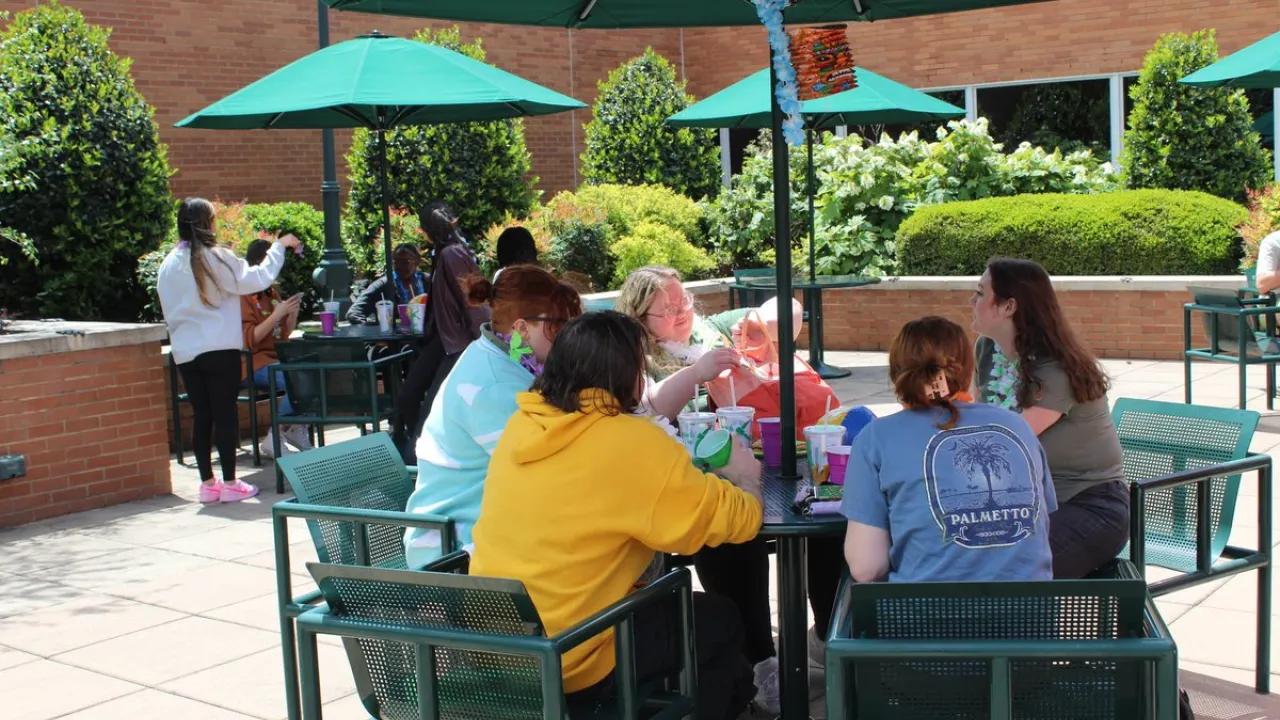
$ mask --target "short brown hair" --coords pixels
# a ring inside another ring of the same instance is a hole
[[[959,414],[951,399],[952,395],[967,388],[974,374],[975,362],[972,346],[963,328],[953,321],[937,316],[929,316],[905,323],[895,339],[889,352],[889,371],[896,395],[903,404],[911,408],[942,407],[948,410],[949,418],[938,427],[949,429],[954,427],[959,418]],[[931,395],[927,388],[940,371],[947,379],[949,395],[941,398]]]
[[[540,267],[531,265],[517,265],[504,269],[496,281],[491,281],[482,276],[469,276],[461,281],[469,303],[476,306],[487,305],[491,308],[491,321],[495,332],[509,334],[515,321],[522,318],[549,317],[561,321],[558,325],[548,324],[548,338],[553,338],[566,322],[582,314],[583,310],[580,297],[574,288]]]

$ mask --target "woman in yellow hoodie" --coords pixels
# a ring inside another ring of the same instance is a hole
[[[692,554],[704,547],[746,542],[756,536],[762,521],[761,467],[749,451],[735,443],[733,456],[718,476],[696,470],[682,444],[651,419],[634,414],[640,405],[645,376],[644,329],[637,321],[616,312],[589,313],[566,324],[530,392],[519,395],[518,406],[492,456],[478,520],[474,528],[472,574],[519,579],[526,587],[550,636],[559,633],[626,597],[640,585],[659,553]],[[738,717],[756,693],[744,651],[741,624],[735,604],[718,596],[694,595],[698,674],[698,718],[728,720]],[[586,713],[613,697],[614,648],[612,631],[591,640],[564,656],[562,669],[571,717]],[[677,620],[673,606],[637,616],[635,653],[639,678],[666,676],[677,663]]]

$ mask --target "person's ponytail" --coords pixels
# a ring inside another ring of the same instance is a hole
[[[958,324],[944,318],[933,316],[905,323],[890,349],[889,369],[896,396],[908,408],[941,408],[947,410],[948,418],[937,426],[942,429],[953,429],[959,421],[959,411],[952,398],[967,387],[973,373],[974,362],[972,348],[964,331]]]

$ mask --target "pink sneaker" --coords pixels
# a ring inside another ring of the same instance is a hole
[[[217,503],[221,500],[223,485],[222,481],[216,481],[211,484],[202,482],[200,486],[198,498],[200,503]]]
[[[259,488],[253,485],[237,479],[234,483],[228,484],[223,484],[220,501],[224,503],[237,502],[254,497],[259,493]]]

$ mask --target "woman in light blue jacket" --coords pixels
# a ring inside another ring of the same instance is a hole
[[[481,336],[465,349],[435,397],[417,446],[418,480],[406,508],[409,512],[448,516],[455,521],[459,544],[468,545],[478,516],[488,463],[509,418],[516,412],[516,395],[529,389],[565,322],[583,313],[578,292],[547,271],[532,265],[510,266],[493,282],[478,276],[464,279],[466,296],[472,305],[489,305],[493,319],[481,327]],[[422,566],[443,554],[438,532],[411,528],[405,536],[408,565],[413,569]]]

